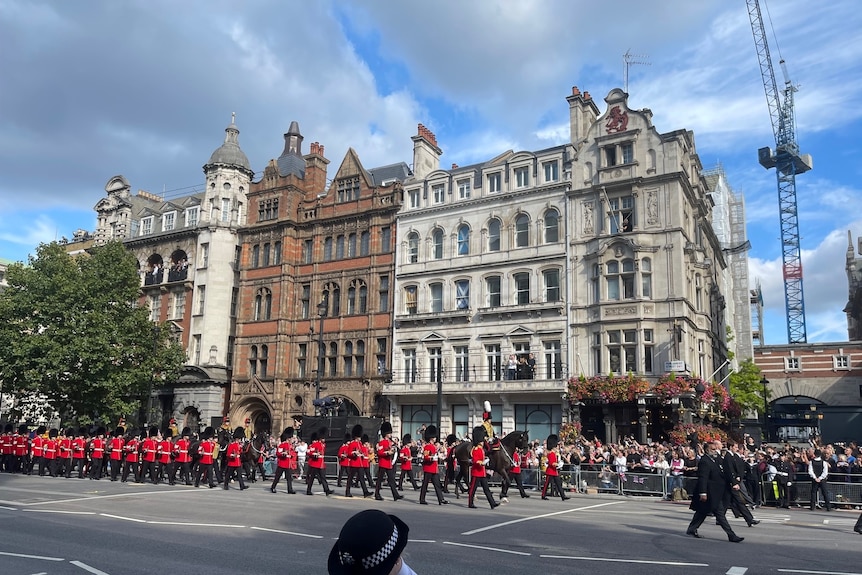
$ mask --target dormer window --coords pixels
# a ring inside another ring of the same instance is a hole
[[[559,180],[559,163],[555,160],[553,161],[547,161],[542,164],[544,176],[544,181],[547,183],[555,182]]]
[[[420,190],[418,189],[408,190],[408,205],[410,209],[415,209],[420,207]]]
[[[170,231],[175,228],[176,212],[170,212],[162,215],[162,231]]]
[[[469,179],[465,179],[463,180],[459,180],[458,183],[459,199],[469,199],[471,192],[471,183]]]
[[[440,204],[444,203],[445,199],[445,184],[436,184],[432,186],[432,192],[433,200],[434,204]]]
[[[521,167],[519,168],[515,168],[514,173],[515,178],[516,182],[516,188],[523,188],[529,185],[529,167]]]
[[[487,178],[488,188],[488,193],[499,193],[502,188],[502,179],[500,173],[495,173],[493,174],[488,174]]]
[[[148,235],[153,233],[153,228],[154,218],[153,216],[149,216],[141,219],[141,235]]]
[[[186,227],[192,227],[197,225],[199,217],[199,207],[195,206],[185,209],[185,223]]]
[[[336,198],[339,203],[360,199],[360,191],[359,176],[348,178],[337,181],[337,187]]]

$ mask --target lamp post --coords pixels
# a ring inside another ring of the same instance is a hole
[[[321,379],[324,368],[324,343],[323,338],[324,320],[327,315],[327,309],[328,305],[326,300],[322,300],[317,306],[317,311],[319,318],[318,343],[318,347],[317,370],[315,384],[315,399],[320,399]]]
[[[768,411],[768,393],[767,386],[770,382],[763,374],[760,382],[762,386],[763,406],[763,420],[764,440],[768,442],[769,440]]]

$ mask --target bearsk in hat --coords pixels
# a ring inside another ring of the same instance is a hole
[[[426,441],[430,441],[438,437],[438,432],[436,426],[430,425],[426,427],[424,435]]]
[[[148,431],[148,436],[150,437],[154,437],[158,436],[159,431],[157,426],[151,426]]]
[[[556,434],[552,434],[547,437],[546,444],[547,450],[551,450],[555,448],[559,445],[559,438]]]
[[[481,426],[478,426],[473,429],[472,434],[472,445],[476,446],[482,443],[486,439],[487,435],[485,428]]]
[[[244,439],[245,437],[245,429],[242,427],[236,427],[233,433],[233,438],[236,439]]]
[[[392,425],[388,421],[384,421],[381,425],[380,430],[380,435],[384,437],[387,435],[392,433],[393,429],[392,430]]]
[[[363,428],[360,424],[356,424],[352,429],[352,438],[355,439],[361,438],[363,434]]]
[[[293,427],[288,427],[286,428],[285,428],[280,437],[280,441],[285,441],[294,437],[294,435],[295,431]]]

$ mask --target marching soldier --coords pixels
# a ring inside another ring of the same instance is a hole
[[[563,501],[569,499],[563,490],[559,474],[559,470],[563,465],[560,459],[558,448],[559,444],[559,439],[557,435],[551,433],[546,440],[547,455],[547,463],[546,474],[541,497],[544,500],[548,500],[547,491],[549,486],[553,485],[552,490],[555,489],[560,495]]]
[[[508,472],[510,477],[515,483],[519,491],[522,498],[528,498],[531,496],[525,492],[521,477],[521,463],[522,455],[520,449],[515,449],[512,455],[512,467]],[[504,485],[500,495],[501,499],[507,497],[509,485]]]
[[[113,432],[112,437],[108,443],[110,474],[110,481],[115,482],[117,480],[124,457],[124,444],[123,431],[119,426]]]
[[[345,496],[352,497],[351,488],[355,479],[357,478],[362,489],[364,497],[369,497],[372,493],[368,489],[366,484],[362,461],[364,451],[362,441],[363,429],[361,425],[357,424],[352,429],[352,439],[348,446],[348,461],[349,469],[347,477]]]
[[[212,427],[206,427],[201,436],[201,442],[198,448],[199,452],[198,468],[195,477],[194,486],[199,487],[201,479],[205,476],[208,483],[209,488],[216,488],[214,464],[218,454],[218,445],[213,438],[215,432]]]
[[[132,433],[125,441],[123,447],[124,458],[123,461],[123,468],[121,478],[121,482],[127,482],[130,473],[134,482],[140,482],[138,460],[140,443],[139,439],[141,435],[140,433]]]
[[[59,433],[57,428],[52,428],[48,434],[48,438],[43,445],[43,454],[42,465],[40,465],[39,475],[44,476],[46,466],[48,472],[51,477],[56,477],[56,471],[57,440]]]
[[[432,425],[428,425],[425,429],[424,435],[426,442],[422,449],[423,479],[419,497],[419,503],[423,505],[427,505],[426,496],[429,482],[433,485],[439,506],[450,503],[444,498],[439,478],[439,457],[437,445],[438,434],[436,426]]]
[[[192,460],[190,452],[191,443],[190,439],[191,435],[191,431],[189,427],[184,427],[180,438],[174,443],[175,463],[179,467],[175,469],[172,478],[172,484],[175,478],[178,468],[180,479],[184,484],[188,486],[192,484],[191,479],[191,464]]]
[[[158,443],[159,429],[155,426],[150,426],[147,438],[143,440],[141,447],[142,458],[139,471],[139,478],[141,482],[145,482],[147,477],[155,485],[158,479],[156,461],[157,463]]]
[[[83,478],[87,464],[86,458],[87,440],[88,433],[86,428],[80,427],[77,434],[72,442],[72,460],[73,468],[77,468],[77,475],[78,479],[83,479]]]
[[[352,438],[350,433],[345,433],[344,440],[337,453],[338,463],[338,468],[337,487],[342,487],[342,478],[346,477],[349,471],[349,446]]]
[[[383,478],[386,477],[389,486],[393,495],[393,500],[396,501],[404,497],[397,493],[394,465],[394,461],[398,452],[397,445],[391,440],[392,428],[390,422],[383,422],[380,431],[382,438],[377,444],[376,448],[378,463],[378,467],[375,485],[375,500],[384,500],[380,493]]]
[[[234,430],[233,439],[226,449],[227,468],[224,479],[223,489],[228,490],[230,482],[235,476],[242,491],[247,489],[243,478],[242,467],[242,446],[241,442],[245,437],[245,431],[243,427],[238,427]]]
[[[307,453],[308,461],[308,472],[306,476],[307,482],[307,495],[312,495],[312,485],[316,477],[328,497],[333,492],[329,487],[326,479],[325,470],[325,441],[327,430],[326,428],[322,428],[319,433],[312,433]]]
[[[292,483],[293,475],[293,470],[296,466],[297,462],[297,456],[293,444],[295,431],[293,427],[287,427],[280,436],[281,443],[276,448],[277,467],[270,490],[273,494],[277,492],[276,487],[282,475],[286,476],[287,488],[287,493],[291,495],[295,493]]]
[[[89,448],[90,452],[90,463],[89,478],[92,480],[98,480],[101,478],[106,445],[104,438],[106,431],[105,427],[99,427],[96,431],[95,436],[90,442]]]
[[[28,460],[29,444],[28,429],[26,425],[20,425],[15,439],[13,448],[14,452],[13,472],[22,472],[28,474],[30,468]]]
[[[2,455],[2,459],[0,459],[0,469],[7,472],[11,472],[12,466],[14,445],[13,432],[14,428],[12,424],[6,424],[0,437],[0,455]]]
[[[165,434],[160,441],[157,442],[157,483],[167,480],[170,485],[174,485],[174,466],[173,462],[174,454],[174,446],[171,440],[173,433],[171,428],[165,429]]]
[[[369,488],[375,483],[370,471],[371,465],[376,459],[376,455],[371,445],[369,436],[367,434],[363,434],[361,439],[362,445],[362,456],[361,460],[362,466],[362,472],[364,476],[366,484]]]
[[[483,445],[486,438],[485,433],[485,428],[481,425],[473,429],[472,440],[473,447],[471,453],[471,481],[468,493],[468,508],[476,508],[474,501],[475,494],[477,487],[481,486],[492,510],[500,505],[494,501],[489,487],[487,481],[487,466],[489,462],[484,450]]]
[[[74,437],[74,428],[67,428],[58,440],[57,475],[69,478],[71,470],[72,458],[72,441]]]
[[[412,452],[413,442],[411,434],[404,434],[402,442],[402,446],[399,452],[400,473],[398,483],[398,491],[403,490],[403,483],[405,476],[409,479],[414,490],[419,490],[412,469]]]

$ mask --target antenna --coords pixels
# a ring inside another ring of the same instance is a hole
[[[624,63],[624,91],[628,94],[629,74],[629,68],[633,65],[643,65],[647,66],[652,65],[646,60],[649,56],[631,54],[631,48],[623,55]]]

